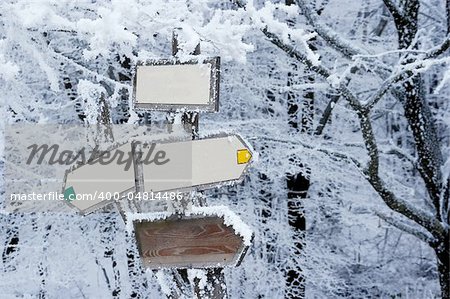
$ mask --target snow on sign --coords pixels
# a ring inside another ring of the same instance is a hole
[[[66,172],[63,191],[68,203],[77,209],[83,214],[89,213],[113,201],[127,197],[134,192],[136,183],[143,182],[143,186],[139,186],[139,190],[147,192],[186,191],[193,189],[202,190],[225,184],[229,184],[241,181],[252,157],[252,152],[239,135],[221,135],[203,139],[184,141],[168,141],[146,144],[142,143],[136,144],[136,150],[132,150],[130,143],[119,146],[99,157],[111,163],[96,163],[101,161],[94,160],[90,163],[79,166]],[[124,157],[124,159],[112,159],[112,157]]]
[[[193,210],[182,218],[166,213],[133,214],[129,216],[130,221],[127,228],[135,235],[141,259],[145,267],[150,269],[165,268],[199,268],[212,267],[235,266],[239,265],[249,246],[253,237],[253,232],[240,218],[225,206],[217,206],[215,207],[193,207]]]
[[[144,63],[138,63],[135,70],[134,78],[133,105],[136,110],[169,111],[173,111],[179,109],[193,110],[209,112],[218,111],[219,79],[219,69],[220,61],[219,57],[201,60],[201,62],[194,60],[182,63],[174,60],[161,60]]]
[[[171,162],[164,165],[159,165],[151,164],[142,166],[142,171],[144,186],[140,189],[148,192],[157,192],[173,190],[203,190],[226,184],[235,183],[243,179],[244,174],[252,158],[252,153],[248,146],[239,135],[223,135],[214,137],[174,143],[159,144],[158,148],[166,153],[166,156],[170,158]]]

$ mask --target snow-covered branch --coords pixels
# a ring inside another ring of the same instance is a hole
[[[399,148],[396,146],[391,145],[391,148],[387,150],[382,152],[383,153],[389,155],[396,155],[397,157],[405,159],[411,163],[414,168],[418,167],[417,166],[417,161],[407,153],[406,153],[400,148]]]
[[[267,38],[275,45],[291,57],[301,62],[308,68],[329,81],[330,85],[338,90],[356,113],[359,119],[363,137],[369,157],[368,168],[364,171],[366,174],[366,178],[387,205],[393,210],[409,218],[425,228],[438,237],[443,236],[443,229],[442,225],[439,221],[399,199],[390,191],[386,187],[380,178],[378,172],[379,164],[378,151],[375,138],[369,117],[370,109],[385,93],[393,83],[398,82],[406,76],[410,77],[414,75],[410,73],[407,74],[402,72],[387,80],[369,102],[363,107],[358,99],[347,87],[344,82],[339,82],[336,87],[336,82],[329,80],[331,73],[327,68],[322,65],[317,65],[306,55],[298,51],[291,46],[287,44],[275,34],[269,31],[266,27],[261,30]],[[238,0],[237,4],[242,7],[246,7]]]
[[[414,236],[431,245],[434,245],[437,240],[429,233],[420,229],[421,228],[414,227],[405,223],[400,219],[398,219],[395,217],[387,215],[384,213],[379,211],[375,211],[375,214],[387,223],[397,228]]]
[[[450,47],[450,35],[447,35],[447,36],[442,43],[435,47],[429,50],[426,55],[426,59],[434,58],[442,54],[447,51]]]
[[[406,217],[425,228],[428,231],[437,239],[442,239],[445,234],[446,228],[437,219],[421,210],[418,209],[404,201],[396,197],[392,192],[387,189],[385,185],[378,176],[374,176],[370,177],[368,174],[368,180],[369,182],[381,197],[388,207],[394,211]]]
[[[297,4],[310,24],[312,25],[314,29],[319,35],[323,39],[333,48],[341,53],[348,58],[350,58],[355,55],[368,53],[366,51],[356,47],[350,42],[345,40],[330,28],[325,25],[321,24],[318,18],[317,13],[312,10],[305,0],[296,0]]]
[[[445,233],[445,229],[439,221],[431,215],[429,215],[406,202],[396,197],[394,193],[389,190],[379,176],[378,170],[379,168],[379,156],[375,138],[370,120],[367,115],[363,113],[359,113],[358,116],[360,120],[363,139],[370,159],[367,168],[364,172],[368,181],[386,204],[390,208],[394,211],[412,220],[426,229],[438,239],[442,238]]]

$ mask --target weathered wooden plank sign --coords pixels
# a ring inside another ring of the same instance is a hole
[[[137,245],[143,265],[147,268],[194,268],[238,266],[251,242],[253,234],[248,226],[243,223],[233,212],[224,206],[212,207],[195,208],[194,212],[182,218],[164,213],[157,213],[150,215],[150,219],[145,219],[148,215],[139,214],[131,217],[133,227],[131,228],[137,240]],[[215,210],[220,210],[219,214]]]
[[[185,141],[142,144],[139,159],[129,143],[123,145],[106,153],[106,157],[102,156],[105,163],[96,163],[86,164],[70,170],[66,173],[63,191],[69,203],[83,214],[89,213],[125,196],[134,191],[136,182],[143,181],[143,186],[139,186],[139,191],[152,192],[203,190],[225,184],[230,184],[238,182],[243,179],[244,174],[252,158],[251,150],[239,135],[224,135],[202,139]],[[136,175],[139,179],[135,180]]]
[[[134,75],[133,104],[133,108],[137,110],[168,111],[173,111],[179,109],[183,109],[191,111],[213,112],[218,110],[219,80],[219,72],[220,60],[218,56],[201,61],[193,60],[182,63],[172,59],[166,59],[155,61],[150,61],[145,63],[141,62],[137,64]]]

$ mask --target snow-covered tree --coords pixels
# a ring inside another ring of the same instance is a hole
[[[102,93],[110,109],[112,123],[138,123],[149,116],[137,114],[130,109],[131,75],[136,61],[170,57],[173,28],[181,28],[186,42],[181,43],[182,53],[191,53],[200,41],[202,56],[222,56],[220,113],[200,116],[200,135],[220,131],[237,131],[250,141],[259,154],[259,158],[242,185],[205,192],[209,205],[227,204],[255,230],[254,244],[240,267],[223,269],[230,298],[306,298],[435,297],[449,298],[449,271],[450,123],[448,54],[450,29],[449,2],[434,0],[371,0],[360,2],[339,0],[253,1],[94,0],[90,1],[48,0],[32,1],[20,0],[0,2],[0,78],[3,127],[6,123],[71,124],[97,122]],[[170,271],[142,272],[134,267],[138,260],[118,214],[112,208],[107,212],[82,217],[67,211],[0,214],[2,254],[0,293],[7,298],[56,298],[111,298],[183,296],[183,288]],[[309,188],[305,198],[290,195],[285,177],[308,179]],[[305,217],[306,231],[292,231],[293,217]],[[184,280],[193,283],[201,275],[192,270]],[[152,113],[151,120],[158,123],[166,117],[161,113]],[[295,284],[287,278],[293,269],[300,274]],[[179,54],[178,59],[188,59],[188,55]],[[9,159],[3,155],[2,168]]]

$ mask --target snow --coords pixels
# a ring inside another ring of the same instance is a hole
[[[243,1],[243,9],[228,1],[122,1],[23,0],[0,2],[1,19],[0,50],[1,125],[27,123],[39,128],[43,124],[82,124],[80,116],[86,115],[85,123],[96,123],[99,96],[105,91],[113,122],[136,124],[142,120],[132,108],[132,70],[136,62],[170,57],[173,29],[181,28],[179,60],[194,58],[187,53],[200,41],[202,54],[197,59],[221,56],[220,112],[200,115],[200,138],[223,133],[237,133],[252,146],[253,162],[242,182],[204,191],[204,197],[210,208],[192,208],[192,213],[219,213],[250,245],[252,231],[255,237],[240,267],[224,269],[229,298],[298,298],[298,287],[286,285],[286,270],[300,267],[305,278],[307,298],[389,298],[393,297],[426,298],[440,297],[435,255],[431,247],[413,235],[380,219],[375,213],[382,212],[416,231],[420,226],[391,211],[351,160],[356,160],[364,167],[368,160],[357,115],[343,96],[334,106],[321,136],[299,132],[289,125],[288,100],[298,104],[298,122],[310,118],[305,99],[313,93],[314,103],[311,125],[314,131],[332,97],[344,83],[363,105],[376,94],[384,83],[409,70],[421,75],[424,89],[418,93],[430,107],[443,159],[439,174],[443,180],[449,177],[450,76],[448,51],[436,57],[424,58],[447,37],[444,1],[421,1],[419,29],[413,41],[418,49],[399,49],[396,27],[381,1],[301,1],[321,12],[317,19],[319,26],[312,26],[297,5],[287,6],[281,1]],[[114,289],[121,289],[119,297],[128,298],[133,292],[160,299],[176,288],[170,271],[140,273],[128,268],[130,252],[139,260],[134,240],[127,235],[131,227],[123,224],[113,205],[103,211],[82,217],[71,212],[19,214],[0,209],[0,243],[5,249],[14,237],[20,238],[16,252],[2,255],[0,294],[37,298],[41,291],[47,298],[110,298]],[[428,218],[432,218],[435,211],[417,167],[418,153],[404,110],[401,89],[408,79],[391,86],[369,114],[379,153],[379,174],[388,189]],[[313,64],[328,69],[330,77],[323,78],[270,42],[261,30],[267,28],[282,41],[307,57]],[[287,199],[286,173],[302,174],[310,179],[311,184],[305,198]],[[294,231],[288,220],[288,203],[306,217],[306,231]],[[168,207],[148,206],[147,214],[129,217],[159,219],[173,214],[155,212]],[[166,122],[166,113],[151,112],[151,124]],[[2,174],[8,167],[3,142],[0,149]],[[135,140],[154,140],[161,135],[147,136],[143,134]],[[324,33],[335,39],[333,44],[318,36]],[[0,180],[0,195],[5,193],[6,180]],[[191,271],[189,276],[205,279],[201,272]],[[418,124],[427,133],[430,123]],[[300,253],[293,240],[303,244]],[[51,224],[50,234],[44,229]]]
[[[442,180],[445,182],[449,180],[450,176],[450,155],[445,162],[441,169],[442,173]]]
[[[253,233],[252,229],[246,224],[244,222],[240,217],[233,212],[226,206],[217,206],[201,207],[197,207],[193,206],[192,211],[188,211],[186,215],[195,215],[212,216],[216,215],[224,219],[224,224],[233,228],[237,234],[238,234],[243,238],[245,246],[250,246],[252,241]]]
[[[200,289],[204,289],[207,285],[207,276],[205,272],[205,270],[195,269],[187,269],[188,275],[188,277],[191,283],[195,282],[194,281],[194,279],[198,279],[198,285]]]
[[[172,292],[171,287],[172,286],[167,283],[167,278],[162,271],[159,271],[155,273],[155,275],[163,293],[164,294],[168,297],[171,293]]]
[[[85,80],[80,80],[78,84],[77,91],[83,104],[82,103],[87,119],[87,123],[93,124],[98,122],[99,100],[102,95],[106,95],[105,89],[99,84],[92,83],[91,81]]]

